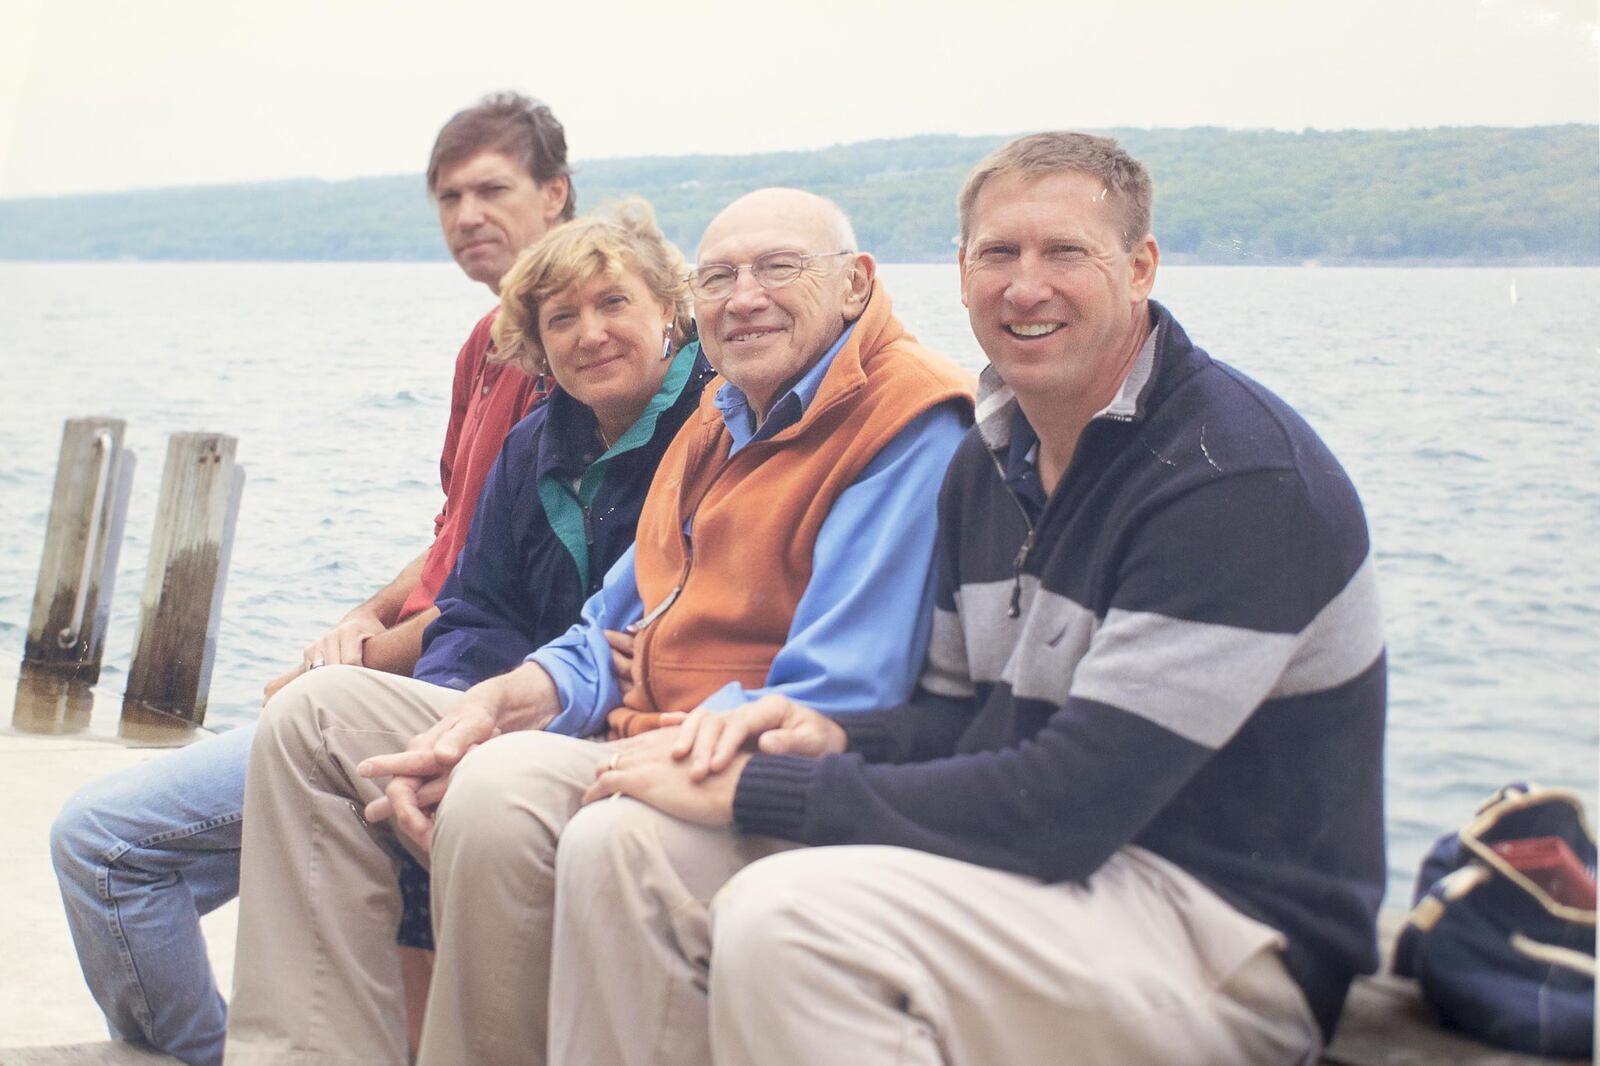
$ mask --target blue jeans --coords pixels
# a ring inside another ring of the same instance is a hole
[[[149,1044],[194,1066],[222,1063],[226,1017],[200,931],[199,918],[237,895],[245,771],[255,727],[253,722],[87,784],[67,802],[51,830],[52,855],[68,920],[84,976],[115,1038]]]

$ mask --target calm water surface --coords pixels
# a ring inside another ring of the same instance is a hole
[[[1433,835],[1464,820],[1483,796],[1513,777],[1578,788],[1594,803],[1600,663],[1600,303],[1600,271],[1589,269],[1388,270],[1167,267],[1156,290],[1200,345],[1282,393],[1324,435],[1356,481],[1368,509],[1383,587],[1392,673],[1387,762],[1392,904],[1402,903],[1418,858]],[[261,683],[297,660],[301,645],[383,582],[427,543],[440,497],[436,468],[455,350],[492,298],[446,264],[0,264],[0,455],[0,502],[13,530],[0,544],[0,654],[20,657],[37,573],[62,420],[87,413],[124,417],[139,463],[114,601],[103,684],[118,688],[126,679],[167,434],[191,429],[233,433],[248,477],[225,598],[208,724],[228,727],[255,716]],[[887,266],[882,272],[909,329],[970,367],[980,366],[950,266]]]

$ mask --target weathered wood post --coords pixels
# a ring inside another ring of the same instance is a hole
[[[222,434],[179,433],[170,438],[142,600],[140,624],[125,692],[126,700],[139,702],[199,723],[204,719],[227,569],[244,480],[244,470],[234,464],[237,439]]]
[[[95,703],[94,688],[90,682],[57,673],[25,668],[16,682],[11,724],[13,730],[19,733],[41,735],[66,735],[82,733],[90,729]]]
[[[91,682],[98,680],[118,558],[137,457],[123,446],[126,424],[117,418],[69,418],[64,427],[42,559],[23,660],[26,667]]]

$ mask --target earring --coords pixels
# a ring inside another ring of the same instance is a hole
[[[669,323],[664,327],[663,334],[663,349],[661,357],[662,360],[669,359],[673,351],[672,344],[672,333],[673,323]]]

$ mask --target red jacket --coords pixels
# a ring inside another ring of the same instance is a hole
[[[403,604],[399,618],[403,619],[430,607],[464,544],[482,485],[497,457],[507,432],[544,397],[537,380],[530,378],[513,364],[489,361],[493,346],[490,330],[499,307],[481,318],[458,354],[454,378],[450,419],[440,459],[440,477],[445,496],[443,507],[435,519],[435,539],[424,562],[421,579]]]

